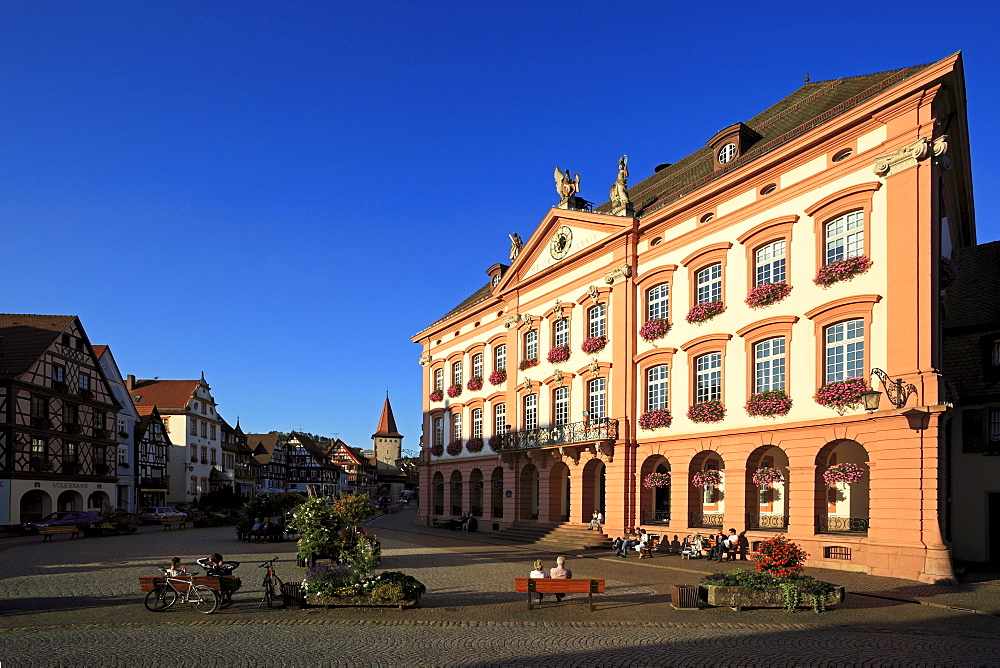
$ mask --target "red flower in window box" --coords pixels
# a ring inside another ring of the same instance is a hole
[[[696,404],[690,407],[686,415],[691,421],[699,423],[709,423],[721,421],[725,416],[725,408],[719,399]]]
[[[488,445],[492,451],[496,452],[499,450],[502,443],[502,436],[497,434],[490,437],[488,441]]]
[[[572,352],[568,345],[558,345],[560,346],[555,346],[548,352],[547,359],[549,363],[554,364],[562,363],[568,361]]]
[[[653,318],[646,321],[641,328],[639,333],[642,338],[649,342],[665,337],[671,328],[667,319],[661,318]]]
[[[745,407],[748,414],[755,417],[772,417],[787,414],[792,406],[792,400],[784,390],[772,390],[752,394]]]
[[[469,380],[466,386],[470,391],[478,391],[482,389],[483,385],[483,380],[480,376],[475,376]]]
[[[434,402],[438,402],[443,401],[444,395],[442,391],[438,389],[431,392],[429,396],[430,401]]]
[[[648,430],[670,427],[672,422],[672,415],[668,409],[655,409],[646,412],[640,417],[639,422],[640,429]]]
[[[756,286],[751,290],[744,302],[752,308],[760,308],[772,305],[779,302],[788,296],[793,288],[785,282],[778,282],[774,283],[764,283]]]
[[[477,453],[483,450],[484,444],[483,439],[479,438],[471,438],[466,444],[466,449],[471,453]]]
[[[841,381],[835,381],[824,385],[817,390],[814,396],[815,401],[819,404],[833,409],[842,415],[849,409],[859,407],[862,403],[862,394],[870,389],[863,377],[852,377]]]
[[[873,262],[865,256],[855,256],[831,263],[820,268],[814,280],[815,284],[824,288],[839,282],[849,280],[868,271]]]
[[[497,386],[503,384],[507,378],[507,374],[505,369],[500,369],[492,372],[489,377],[489,381],[492,385]]]
[[[462,394],[462,386],[457,384],[451,386],[447,389],[447,393],[450,398],[456,398]]]
[[[697,487],[720,486],[722,483],[722,472],[715,469],[706,469],[708,470],[697,471],[692,477],[691,484]]]
[[[686,321],[691,324],[699,324],[709,320],[724,312],[727,309],[723,301],[713,301],[701,303],[694,305],[686,317]]]
[[[527,369],[538,365],[538,358],[532,358],[530,359],[525,359],[521,361],[519,365],[519,369],[523,371]]]
[[[444,454],[444,446],[439,443],[430,446],[430,453],[432,456],[439,457]]]
[[[608,342],[607,336],[603,335],[600,336],[587,338],[581,345],[581,350],[587,354],[594,354],[598,353],[605,348]]]
[[[452,456],[456,456],[462,452],[463,447],[463,443],[461,439],[457,439],[448,444],[446,450],[448,454]]]

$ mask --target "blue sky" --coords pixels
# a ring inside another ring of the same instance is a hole
[[[935,61],[962,49],[965,63],[979,242],[999,239],[997,170],[991,151],[1000,141],[994,106],[1000,95],[997,4],[910,2],[874,12],[871,3],[712,3],[678,3],[252,2],[10,2],[0,3],[0,88],[0,226],[8,286],[0,311],[79,315],[94,343],[110,344],[125,375],[195,379],[204,370],[224,416],[251,431],[303,429],[367,446],[388,387],[406,449],[417,449],[420,429],[420,350],[409,338],[486,282],[485,268],[506,259],[511,231],[527,239],[556,199],[552,177],[554,165],[582,174],[582,196],[603,203],[620,155],[628,153],[632,184],[700,147],[720,128],[748,118],[800,87],[807,71],[814,82]]]

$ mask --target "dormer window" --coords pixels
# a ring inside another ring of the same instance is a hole
[[[751,128],[742,123],[736,123],[715,134],[708,142],[708,146],[712,149],[715,168],[720,169],[728,165],[744,154],[757,142],[763,137]]]
[[[735,143],[730,142],[724,145],[718,153],[718,160],[720,164],[725,164],[731,161],[736,156],[737,148]]]

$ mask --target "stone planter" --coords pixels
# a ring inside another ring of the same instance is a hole
[[[700,588],[700,598],[711,606],[730,607],[737,611],[743,608],[785,608],[785,593],[780,587],[761,589],[753,589],[745,587],[706,585],[702,584]],[[836,605],[843,601],[845,593],[844,587],[837,587],[835,591],[828,595],[826,602],[827,608]],[[812,601],[811,596],[801,594],[798,608],[812,608]]]
[[[389,601],[376,600],[367,596],[343,597],[327,596],[323,596],[315,594],[307,594],[305,598],[306,602],[310,606],[337,607],[396,607],[400,610],[410,607],[419,607],[419,597],[413,600]]]

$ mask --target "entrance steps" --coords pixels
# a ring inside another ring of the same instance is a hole
[[[586,524],[567,522],[542,522],[519,520],[500,531],[497,537],[507,540],[522,542],[538,542],[555,544],[577,548],[605,548],[609,549],[613,546],[611,539],[600,530],[588,530]]]

